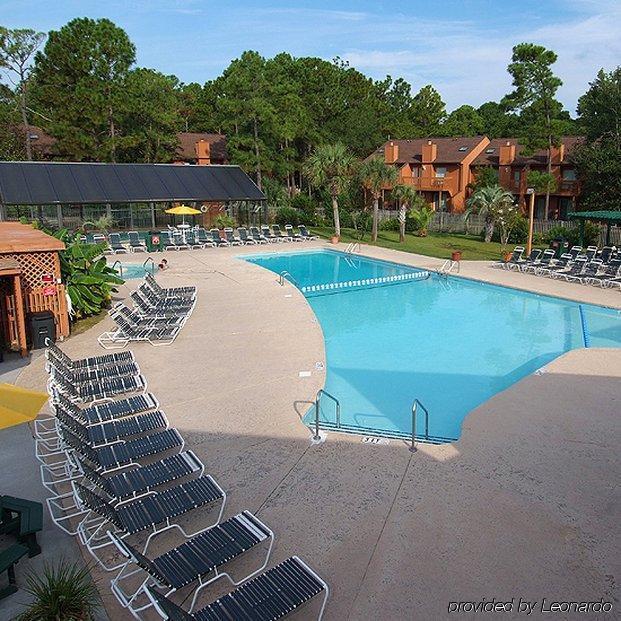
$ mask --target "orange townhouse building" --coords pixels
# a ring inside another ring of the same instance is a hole
[[[484,136],[459,138],[439,138],[396,140],[389,140],[372,155],[383,156],[386,164],[392,164],[398,167],[400,184],[415,186],[435,211],[464,212],[471,175],[470,169],[473,162],[484,150],[490,141]]]
[[[483,167],[491,167],[498,171],[499,184],[513,193],[522,208],[526,208],[527,175],[530,170],[547,171],[547,151],[543,150],[527,156],[522,154],[523,148],[515,138],[490,139],[485,136],[470,137],[436,138],[389,140],[369,157],[383,157],[385,162],[397,166],[399,173],[398,183],[414,186],[435,210],[461,214],[466,209],[466,202],[471,192],[470,186],[476,179],[477,170]],[[571,151],[580,142],[581,137],[562,137],[561,145],[552,151],[552,174],[556,177],[557,189],[551,194],[548,219],[565,219],[567,212],[575,209],[575,205],[580,189],[575,169],[571,162]],[[535,216],[539,219],[544,219],[545,195],[536,195]],[[384,206],[391,207],[389,193],[390,187],[386,187]]]
[[[541,150],[529,155],[522,155],[523,147],[516,138],[500,138],[491,140],[484,150],[473,162],[471,182],[475,180],[477,167],[490,166],[498,171],[499,184],[510,191],[515,195],[523,209],[526,209],[527,185],[528,173],[532,170],[547,172],[548,150]],[[549,206],[548,219],[555,220],[565,220],[567,212],[575,211],[577,198],[580,192],[580,186],[576,176],[575,166],[571,162],[571,151],[584,139],[576,136],[563,136],[558,147],[554,147],[551,153],[552,173],[556,180],[556,189],[551,193]],[[545,219],[545,195],[536,195],[535,200],[535,219]]]

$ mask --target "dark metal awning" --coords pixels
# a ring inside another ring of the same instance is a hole
[[[621,224],[621,211],[609,211],[602,210],[598,211],[571,212],[566,215],[570,219],[592,220],[614,224],[616,223]]]
[[[212,201],[263,201],[267,198],[247,174],[237,166],[211,165],[135,164],[33,162],[0,162],[0,204],[11,205],[90,204],[148,202],[193,201],[201,202]]]

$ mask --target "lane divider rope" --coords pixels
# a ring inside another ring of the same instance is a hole
[[[331,290],[345,289],[355,287],[365,287],[379,284],[383,284],[413,280],[420,280],[429,278],[431,274],[427,271],[420,271],[396,275],[339,282],[325,283],[300,287],[303,293],[308,293]]]

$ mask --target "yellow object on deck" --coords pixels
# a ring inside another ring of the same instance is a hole
[[[35,419],[48,398],[48,394],[29,390],[9,384],[0,384],[0,429],[6,428],[31,421]]]

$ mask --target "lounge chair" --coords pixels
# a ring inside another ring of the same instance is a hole
[[[517,269],[521,271],[523,267],[530,265],[534,263],[538,260],[542,253],[541,249],[532,249],[531,252],[527,258],[519,260],[514,264],[509,264],[507,269]]]
[[[304,239],[299,233],[295,233],[293,229],[292,225],[285,225],[285,227],[286,235],[292,240],[298,242],[302,242],[305,240]]]
[[[614,281],[618,276],[621,265],[621,258],[615,258],[606,263],[602,263],[601,272],[584,278],[585,283],[595,286],[605,287],[610,281]]]
[[[521,271],[525,273],[530,273],[528,272],[536,273],[538,269],[543,268],[550,266],[553,259],[555,255],[555,251],[552,249],[546,249],[540,257],[529,264],[521,266]]]
[[[563,253],[559,258],[552,261],[547,265],[538,267],[534,274],[541,276],[549,276],[557,271],[561,271],[567,269],[569,264],[573,261],[572,255],[568,253]]]
[[[552,278],[563,279],[567,281],[581,281],[581,276],[585,267],[588,262],[587,256],[578,256],[575,261],[569,264],[567,269],[558,271],[551,274]]]
[[[145,277],[145,284],[150,287],[157,296],[168,298],[194,298],[196,295],[196,287],[192,286],[175,287],[165,288],[160,286],[156,279],[152,274],[148,273]]]
[[[129,342],[138,341],[145,341],[154,346],[170,345],[175,339],[181,329],[180,325],[160,327],[138,327],[134,326],[123,317],[117,315],[113,318],[117,326],[115,330],[104,332],[98,338],[99,344],[105,349],[124,348]]]
[[[72,375],[52,368],[48,382],[48,391],[52,396],[54,388],[64,395],[71,401],[86,404],[108,399],[116,396],[136,392],[146,392],[147,383],[143,375],[137,375],[114,377],[79,383],[75,381]]]
[[[179,249],[173,240],[170,231],[160,231],[160,244],[163,250],[165,251],[169,250],[173,250],[178,251]]]
[[[500,267],[504,269],[511,269],[511,266],[519,264],[522,259],[524,251],[524,247],[520,246],[516,246],[512,252],[510,259],[507,261],[499,261],[498,263],[494,263],[491,267]]]
[[[102,368],[135,362],[134,354],[130,351],[110,353],[97,356],[80,359],[73,359],[63,352],[58,346],[48,339],[46,341],[46,350],[45,354],[48,359],[52,356],[59,359],[64,363],[66,367],[72,370],[82,370]]]
[[[598,251],[597,246],[592,246],[592,245],[587,247],[586,252],[585,250],[584,254],[589,262],[590,261],[594,259]]]
[[[103,497],[73,480],[72,484],[77,502],[84,509],[88,509],[94,518],[88,516],[81,521],[78,527],[78,537],[103,569],[110,571],[122,567],[125,563],[107,565],[101,555],[103,551],[115,545],[108,536],[109,531],[116,532],[120,539],[150,531],[141,553],[144,554],[153,538],[168,530],[176,529],[187,539],[195,536],[219,522],[226,503],[226,495],[224,491],[209,474],[161,491],[118,504]],[[220,510],[214,523],[193,533],[186,532],[182,526],[172,520],[196,510],[200,510],[217,502],[221,502]]]
[[[194,231],[188,231],[186,234],[186,243],[190,249],[194,250],[199,249],[203,249],[204,245],[198,240],[196,235]]]
[[[269,243],[267,238],[261,233],[258,227],[250,226],[250,232],[252,239],[258,244],[264,244]]]
[[[586,264],[583,271],[580,275],[579,281],[583,284],[589,284],[588,281],[590,278],[594,278],[598,276],[602,271],[603,267],[603,262],[599,259],[593,259]]]
[[[141,316],[146,317],[175,318],[192,310],[193,303],[186,307],[176,307],[171,305],[152,303],[146,297],[143,292],[139,290],[135,290],[130,295],[135,307]]]
[[[307,230],[305,225],[299,225],[298,228],[301,235],[304,239],[308,241],[312,241],[318,239],[317,236],[311,235]]]
[[[231,246],[238,245],[236,246],[242,245],[242,241],[239,237],[234,235],[233,229],[229,227],[228,227],[224,229],[226,240]]]
[[[194,608],[200,591],[222,576],[226,576],[233,585],[237,586],[263,571],[268,564],[274,540],[273,532],[250,511],[244,511],[154,558],[150,559],[113,533],[109,533],[109,537],[127,561],[117,576],[111,582],[112,590],[120,604],[137,616],[152,605],[143,588],[148,585],[164,591],[164,596],[168,597],[180,589],[192,586],[194,590],[190,610]],[[268,542],[268,546],[262,565],[236,582],[228,573],[223,573],[222,567]],[[137,572],[143,574],[145,579],[129,592],[123,589],[128,579],[133,581]]]
[[[183,297],[178,298],[159,296],[153,292],[150,288],[141,286],[134,293],[137,295],[131,296],[135,303],[138,298],[142,300],[141,304],[149,308],[150,311],[165,314],[170,311],[173,314],[186,313],[190,313],[196,304],[196,299]]]
[[[171,621],[191,621],[226,620],[237,621],[248,619],[255,621],[272,621],[281,619],[295,612],[319,594],[324,593],[324,598],[317,619],[321,621],[329,595],[328,585],[297,556],[293,556],[264,573],[243,584],[236,589],[196,612],[188,613],[161,593],[147,585],[144,589],[155,609],[163,619]]]
[[[144,316],[129,308],[122,302],[117,302],[109,312],[110,316],[114,318],[120,316],[127,320],[130,324],[137,328],[169,327],[180,326],[184,323],[187,318],[187,314],[180,313],[172,317],[167,317],[156,315]]]
[[[147,250],[146,244],[141,240],[138,231],[129,231],[128,234],[129,244],[129,248],[131,252],[146,252]]]
[[[230,246],[229,242],[221,237],[218,229],[213,227],[210,231],[212,239],[214,245],[218,247],[223,246]]]
[[[268,225],[261,225],[261,234],[269,243],[273,243],[282,242],[282,238],[278,238],[277,236],[273,234]]]
[[[186,242],[182,233],[177,231],[172,233],[172,241],[175,246],[178,250],[189,250],[190,248]]]
[[[61,427],[59,431],[63,444],[67,450],[73,450],[91,463],[99,472],[108,473],[136,464],[137,460],[172,451],[181,452],[184,447],[184,441],[177,430],[172,428],[131,440],[124,440],[111,444],[94,448],[84,442],[67,428]]]
[[[612,260],[615,254],[615,249],[610,246],[605,246],[599,254],[598,258],[605,264]]]
[[[240,241],[244,245],[256,245],[258,242],[250,237],[246,228],[244,227],[239,227],[237,229]]]
[[[212,236],[208,236],[207,231],[203,227],[199,227],[197,232],[198,240],[204,247],[210,246],[211,247],[215,247],[216,245],[213,240]]]
[[[121,242],[120,233],[109,233],[109,245],[111,249],[114,254],[124,253],[128,253],[127,249]]]
[[[292,238],[287,235],[284,235],[281,230],[279,225],[275,223],[272,227],[273,233],[275,237],[276,237],[278,241],[284,241],[291,242]]]

